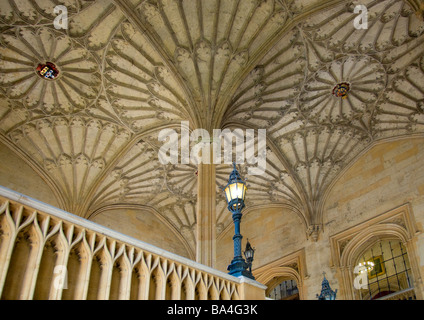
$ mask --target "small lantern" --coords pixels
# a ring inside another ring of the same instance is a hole
[[[252,247],[248,240],[247,238],[247,240],[246,247],[244,253],[246,260],[247,265],[249,270],[250,275],[251,274],[252,264],[254,259],[254,255],[255,249],[253,248]],[[254,280],[253,274],[252,277]]]
[[[244,253],[246,260],[248,263],[253,261],[253,260],[255,249],[253,248],[252,247],[248,240],[247,239],[246,247]]]

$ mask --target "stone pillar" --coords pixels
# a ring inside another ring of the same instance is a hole
[[[215,164],[206,164],[200,163],[198,166],[198,188],[197,211],[196,213],[197,217],[197,236],[196,261],[210,267],[214,268],[216,263],[216,210],[215,206],[216,196],[216,187]]]
[[[241,283],[239,289],[239,295],[240,300],[265,300],[265,291],[268,287],[256,281],[240,275],[239,279],[241,279]]]

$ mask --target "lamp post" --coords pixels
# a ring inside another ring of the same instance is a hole
[[[230,175],[228,183],[224,190],[228,205],[227,209],[231,212],[235,228],[235,233],[233,237],[234,247],[234,257],[227,269],[232,276],[245,276],[254,280],[253,274],[252,276],[248,263],[243,258],[241,250],[241,242],[242,236],[240,233],[240,223],[242,215],[241,211],[245,206],[244,202],[246,190],[246,184],[241,178],[239,172],[237,171],[235,163],[233,165],[233,170]],[[247,256],[253,260],[253,254],[248,247]]]
[[[324,277],[324,278],[322,282],[322,287],[320,295],[317,294],[316,297],[317,295],[318,300],[335,300],[336,298],[337,292],[337,288],[334,292],[331,288],[328,281],[325,277],[325,272],[323,273]]]

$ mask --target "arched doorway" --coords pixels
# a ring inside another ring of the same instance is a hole
[[[268,286],[265,294],[268,299],[281,300],[301,300],[305,299],[304,294],[305,292],[304,287],[304,280],[307,275],[306,261],[305,256],[305,250],[301,249],[286,256],[278,259],[268,264],[254,270],[253,273],[257,281]]]
[[[279,266],[277,267],[267,267],[265,271],[257,275],[256,278],[257,281],[266,285],[267,287],[265,294],[267,298],[275,300],[303,300],[303,287],[302,279],[299,273],[295,268],[287,266]]]
[[[299,290],[295,279],[288,279],[285,277],[276,277],[269,283],[271,287],[269,286],[266,292],[267,298],[275,300],[299,300]],[[276,285],[272,287],[272,283],[276,283]]]

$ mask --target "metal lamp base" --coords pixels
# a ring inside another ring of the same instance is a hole
[[[231,263],[227,268],[227,271],[228,269],[230,275],[238,277],[240,276],[244,276],[251,279],[255,280],[254,275],[253,277],[252,273],[247,270],[247,263],[242,258],[240,259],[233,259]]]

